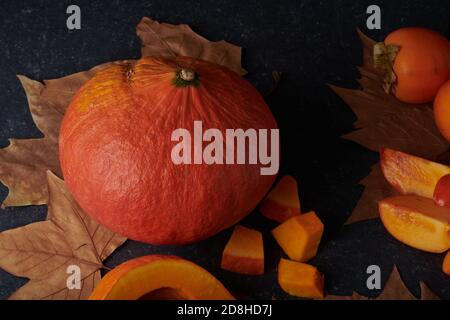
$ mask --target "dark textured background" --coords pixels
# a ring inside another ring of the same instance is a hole
[[[326,82],[348,87],[356,87],[357,66],[361,61],[361,48],[354,28],[359,27],[375,39],[382,40],[387,33],[401,26],[422,26],[432,28],[449,36],[450,1],[366,1],[346,0],[324,1],[311,0],[295,1],[127,1],[123,0],[99,1],[2,1],[0,5],[0,147],[8,146],[8,138],[27,138],[41,136],[31,120],[24,93],[15,75],[20,73],[39,80],[58,77],[90,68],[106,61],[138,57],[140,45],[135,33],[135,27],[143,15],[172,24],[187,23],[200,34],[212,40],[223,39],[243,47],[243,65],[249,72],[248,78],[264,93],[271,87],[271,70],[283,71],[284,77],[276,92],[268,98],[268,102],[279,123],[282,135],[282,174],[289,173],[298,178],[303,209],[315,209],[326,224],[326,234],[318,256],[311,262],[326,274],[326,290],[333,294],[351,294],[352,290],[375,297],[379,292],[366,289],[366,267],[374,263],[381,267],[383,285],[394,264],[399,265],[403,278],[414,294],[419,294],[418,280],[423,280],[444,298],[450,299],[450,279],[441,272],[442,255],[427,254],[404,246],[389,236],[378,219],[341,227],[354,208],[362,190],[358,183],[369,171],[370,166],[377,161],[377,155],[354,143],[343,140],[339,136],[352,130],[355,117],[348,107],[326,87]],[[179,255],[195,261],[216,275],[228,288],[243,298],[288,298],[279,288],[276,281],[276,265],[282,253],[271,237],[269,232],[275,225],[255,212],[242,223],[264,231],[267,271],[262,277],[246,277],[219,270],[221,253],[230,234],[228,230],[205,242],[183,247],[155,247],[129,241],[108,259],[106,265],[112,266],[134,257],[155,252]],[[46,218],[46,206],[0,209],[0,232]],[[375,3],[382,7],[382,31],[367,31],[365,25],[367,6]],[[0,298],[4,299],[27,281],[0,271]],[[65,10],[69,4],[79,4],[82,11],[82,30],[67,31]],[[6,198],[7,190],[1,186],[0,199]]]

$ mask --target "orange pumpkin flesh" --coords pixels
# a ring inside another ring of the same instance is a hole
[[[299,215],[301,212],[300,199],[299,201],[297,182],[293,176],[283,176],[278,183],[263,200],[259,208],[260,212],[269,219],[282,223],[295,216]]]
[[[63,120],[60,133],[60,159],[62,169],[68,188],[82,208],[95,219],[112,230],[134,240],[155,244],[185,244],[205,239],[238,222],[250,212],[267,192],[276,177],[260,175],[261,164],[185,164],[177,165],[172,162],[171,150],[178,143],[171,141],[172,131],[181,128],[187,129],[193,136],[194,121],[201,120],[204,130],[217,127],[224,135],[226,129],[274,129],[278,126],[262,97],[250,83],[235,73],[223,67],[200,60],[184,57],[171,60],[150,57],[134,62],[121,62],[99,72],[81,88],[72,101]],[[182,68],[195,71],[196,78],[191,82],[180,82],[179,75]]]
[[[290,295],[303,298],[320,299],[324,297],[324,276],[313,266],[306,264],[292,261],[282,258],[279,263],[278,270],[278,282],[281,288]]]
[[[232,235],[223,252],[221,264],[222,269],[237,273],[249,275],[260,275],[264,274],[264,255],[263,238],[261,232],[243,227],[238,225],[234,229]]]
[[[305,262],[315,257],[318,250],[324,230],[324,225],[318,217],[315,212],[310,212],[305,214],[294,217],[288,220],[274,229],[272,231],[273,236],[284,252],[288,255],[291,260],[302,262]]]
[[[150,255],[137,258],[126,262],[113,269],[105,275],[96,287],[90,297],[90,300],[136,300],[140,299],[203,300],[233,300],[233,297],[214,276],[199,266],[189,261],[173,256]]]
[[[428,29],[422,28],[403,28],[393,32],[386,37],[384,44],[387,46],[391,45],[399,47],[399,51],[394,61],[393,70],[397,78],[395,85],[394,92],[395,96],[400,100],[407,103],[425,103],[432,102],[442,84],[450,78],[450,43],[446,38],[438,33]]]

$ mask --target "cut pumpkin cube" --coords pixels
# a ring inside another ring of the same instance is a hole
[[[390,197],[379,202],[379,211],[382,222],[390,234],[403,243],[410,246],[424,251],[436,253],[442,253],[446,251],[450,248],[450,209],[436,205],[433,200],[423,197],[415,195],[403,195]]]
[[[386,179],[392,186],[395,190],[402,194],[413,194],[429,198],[433,198],[435,188],[439,180],[444,176],[450,173],[450,167],[431,161],[405,153],[387,148],[383,148],[380,152],[380,159],[382,171]]]
[[[296,262],[285,259],[281,259],[278,268],[278,281],[281,288],[287,293],[293,296],[304,298],[319,299],[324,297],[323,287],[324,289],[324,277],[315,267],[307,264]]]
[[[323,234],[324,228],[323,224],[315,213],[316,212],[310,212],[305,214],[294,217],[288,220],[273,230],[272,233],[275,239],[283,250],[289,257],[292,260],[303,262],[305,262],[315,257]]]
[[[225,270],[241,274],[250,275],[260,275],[264,274],[264,252],[262,235],[259,231],[246,228],[238,225],[234,229],[232,235],[225,248],[222,257],[221,268]]]
[[[260,205],[260,212],[269,219],[282,223],[292,217],[301,214],[300,200],[299,200],[297,183],[296,179],[291,176],[283,176],[278,183],[269,193]]]

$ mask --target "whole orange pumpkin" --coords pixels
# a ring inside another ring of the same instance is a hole
[[[271,186],[275,176],[260,175],[261,164],[174,164],[170,156],[174,143],[170,138],[174,130],[184,128],[193,133],[194,121],[202,121],[204,128],[216,128],[223,132],[227,129],[274,129],[278,127],[263,98],[251,84],[240,76],[224,67],[201,60],[185,57],[179,57],[175,59],[144,58],[134,62],[120,62],[100,71],[77,92],[68,108],[62,123],[59,142],[61,167],[68,188],[82,208],[95,219],[112,230],[132,239],[153,244],[186,244],[207,238],[236,223],[252,211]]]

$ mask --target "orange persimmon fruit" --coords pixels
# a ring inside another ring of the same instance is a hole
[[[186,57],[171,59],[148,57],[132,62],[117,62],[99,71],[80,88],[69,105],[61,125],[59,147],[61,167],[68,189],[82,208],[97,221],[114,231],[131,239],[153,244],[187,244],[205,239],[237,223],[255,208],[269,189],[275,179],[275,175],[261,175],[261,169],[265,166],[261,163],[229,164],[202,164],[174,163],[171,156],[175,146],[181,144],[193,145],[186,139],[177,142],[172,140],[173,133],[180,130],[194,136],[195,123],[201,122],[204,130],[213,129],[225,136],[227,129],[258,130],[277,128],[276,121],[260,93],[246,80],[236,73],[222,66],[197,59]],[[239,145],[234,143],[234,155]]]
[[[304,298],[319,299],[324,297],[324,276],[313,266],[306,264],[292,261],[282,258],[279,263],[278,270],[278,281],[280,286],[284,291],[293,296]]]
[[[442,177],[438,182],[435,189],[433,197],[435,202],[437,205],[450,208],[450,174]]]
[[[436,96],[433,109],[434,111],[434,117],[436,125],[443,136],[446,140],[450,141],[450,79],[442,86]]]
[[[439,206],[431,199],[415,195],[402,195],[398,196],[393,196],[379,201],[379,211],[381,220],[387,231],[395,238],[401,242],[414,248],[428,252],[435,253],[442,253],[450,249],[450,209],[448,208]]]
[[[425,103],[433,101],[439,89],[450,78],[450,43],[444,36],[434,31],[424,28],[409,27],[399,29],[389,34],[383,42],[376,45],[374,50],[376,67],[385,73],[385,87],[386,91],[392,91],[398,99],[404,102],[414,104]]]
[[[301,212],[300,202],[298,192],[297,182],[295,178],[291,176],[283,176],[277,184],[264,199],[261,204],[259,210],[266,217],[280,223],[284,222],[290,218],[299,215]]]
[[[380,151],[380,162],[382,171],[384,176],[391,186],[398,192],[402,194],[410,194],[417,195],[429,198],[433,198],[437,185],[441,178],[450,174],[450,167],[419,157],[399,151],[383,147]]]
[[[450,251],[448,251],[444,259],[442,268],[444,273],[450,276]]]
[[[225,270],[237,273],[249,275],[260,275],[264,274],[264,255],[263,238],[261,232],[243,227],[238,225],[234,229],[232,235],[223,252],[221,264],[221,268]]]
[[[136,300],[140,299],[169,300],[233,300],[234,298],[222,284],[212,275],[206,270],[192,262],[175,256],[151,255],[136,258],[123,263],[107,273],[100,281],[90,296],[89,300]]]
[[[324,225],[315,213],[316,212],[311,212],[294,217],[288,220],[274,229],[272,233],[277,242],[290,259],[301,262],[305,262],[315,257],[324,231]]]

